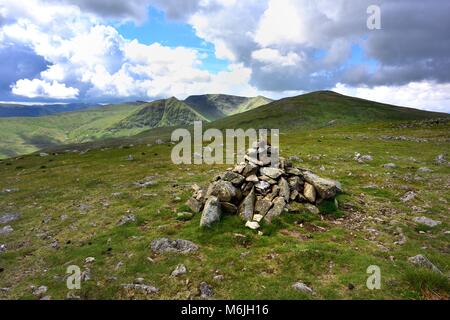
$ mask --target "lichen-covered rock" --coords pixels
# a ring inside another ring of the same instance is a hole
[[[210,189],[209,187],[207,194],[207,197],[214,196],[221,202],[232,202],[236,200],[238,195],[237,189],[235,188],[231,182],[222,180],[220,180],[210,185]]]
[[[264,219],[266,222],[271,223],[273,219],[273,218],[277,217],[281,215],[286,205],[284,197],[276,197],[273,202],[273,206],[265,216]]]
[[[210,227],[215,223],[219,222],[220,221],[221,213],[221,208],[219,200],[217,197],[211,196],[206,202],[202,214],[200,222],[200,226],[203,227]]]
[[[280,169],[271,167],[262,167],[264,168],[260,168],[260,171],[261,175],[264,175],[273,179],[276,179],[280,177],[283,173],[284,172]]]
[[[341,187],[340,183],[334,180],[323,178],[316,175],[309,171],[305,171],[303,174],[304,179],[309,183],[314,186],[321,199],[329,199],[335,197],[337,193],[341,191]]]
[[[159,238],[152,241],[150,246],[152,251],[156,253],[165,253],[169,252],[182,253],[189,253],[198,251],[198,246],[192,242],[188,240],[180,239],[174,240],[170,240],[167,238]]]
[[[309,183],[305,183],[304,188],[304,195],[307,200],[312,203],[315,203],[316,199],[316,191],[315,187],[311,184]]]
[[[222,180],[230,182],[234,185],[237,186],[239,186],[244,182],[245,178],[245,177],[239,174],[232,171],[226,171],[221,178],[222,178]]]
[[[442,272],[429,260],[424,256],[420,254],[413,257],[408,258],[408,261],[411,263],[420,267],[426,268],[431,270],[439,274],[442,274]]]
[[[255,201],[256,199],[255,194],[255,190],[256,189],[252,188],[251,192],[246,196],[239,208],[239,214],[244,221],[252,221],[254,210]]]
[[[285,199],[286,202],[289,202],[290,196],[290,188],[288,183],[282,176],[279,181],[278,185],[280,189],[279,194],[281,196]]]
[[[264,199],[259,199],[256,201],[255,208],[255,213],[260,215],[265,216],[268,212],[272,206],[272,204],[271,200],[269,200],[262,198]]]

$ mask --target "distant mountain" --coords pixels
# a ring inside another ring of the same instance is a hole
[[[190,106],[196,111],[201,114],[209,120],[212,121],[235,114],[253,109],[269,103],[273,100],[260,96],[251,98],[220,94],[208,94],[204,95],[196,95],[190,96],[183,101]]]
[[[80,110],[97,107],[100,106],[97,104],[76,103],[62,104],[56,104],[34,105],[26,105],[10,103],[0,103],[0,117],[36,117],[50,115],[65,112]]]
[[[111,130],[122,129],[129,129],[138,128],[149,129],[159,127],[186,125],[192,124],[195,120],[208,121],[203,115],[196,111],[188,105],[174,97],[171,98],[160,100],[148,103],[144,105],[138,110],[112,127]]]
[[[278,128],[283,129],[296,127],[309,128],[319,128],[329,126],[337,126],[351,124],[405,120],[420,120],[434,118],[449,118],[450,115],[441,113],[431,112],[409,108],[390,105],[343,95],[330,91],[319,91],[298,96],[281,99],[255,109],[212,122],[210,126],[218,128]]]

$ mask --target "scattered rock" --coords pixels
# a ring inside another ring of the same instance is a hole
[[[355,155],[354,160],[355,160],[360,163],[369,162],[369,161],[373,161],[373,157],[370,155],[362,155],[358,153],[355,153]]]
[[[413,191],[409,191],[403,195],[400,199],[402,202],[407,202],[412,200],[418,195]]]
[[[219,200],[217,197],[211,196],[206,202],[204,209],[202,213],[200,224],[201,227],[210,227],[215,223],[219,222],[221,217],[221,209]]]
[[[0,224],[5,224],[17,220],[22,216],[18,213],[8,213],[1,216],[0,217]]]
[[[187,273],[187,269],[185,265],[184,264],[180,264],[172,271],[171,275],[172,277],[176,277],[183,274]]]
[[[308,294],[313,294],[313,290],[305,284],[301,282],[297,282],[292,285],[292,288],[300,292]]]
[[[206,299],[211,297],[215,294],[214,293],[212,286],[211,286],[205,282],[201,282],[199,286],[200,293],[200,297],[204,299]]]
[[[203,203],[200,201],[194,198],[189,198],[186,203],[186,204],[193,212],[197,213],[201,212],[201,211],[203,207]]]
[[[0,235],[3,235],[8,234],[14,231],[14,230],[10,225],[6,225],[8,226],[5,226],[1,228],[0,229]]]
[[[442,274],[442,272],[430,261],[424,256],[420,254],[413,257],[408,258],[408,261],[415,265],[432,270],[432,271],[437,273]]]
[[[42,152],[38,155],[41,157],[45,157],[49,156],[49,154],[44,152]]]
[[[1,244],[0,247],[0,253],[4,253],[7,252],[7,248],[5,244]]]
[[[447,161],[444,154],[442,154],[438,155],[435,159],[435,163],[438,165],[442,165],[447,163]]]
[[[177,220],[186,221],[191,220],[193,217],[195,215],[191,212],[178,212],[177,215]]]
[[[397,167],[396,164],[392,163],[386,163],[388,164],[385,164],[384,163],[383,168],[388,169],[393,169]]]
[[[32,294],[37,297],[40,298],[41,298],[47,293],[48,289],[48,287],[44,286],[34,287],[36,286],[31,286]]]
[[[183,253],[189,253],[198,251],[198,246],[192,242],[187,240],[180,239],[174,240],[170,240],[166,238],[159,238],[151,241],[151,250],[156,253],[164,253],[168,252]]]
[[[421,173],[428,173],[433,171],[429,168],[427,167],[426,167],[422,167],[417,170],[417,171]]]
[[[95,261],[95,258],[93,257],[87,257],[85,260],[85,264],[89,264]]]
[[[429,227],[434,227],[441,224],[442,223],[441,221],[437,221],[426,217],[417,217],[413,218],[413,221],[417,223],[425,225]]]
[[[142,284],[123,284],[122,287],[123,288],[128,290],[139,291],[142,293],[147,294],[154,294],[159,292],[159,289],[153,286]]]
[[[125,159],[128,161],[133,161],[136,159],[131,155],[127,155],[129,156]]]
[[[127,224],[127,223],[136,222],[136,218],[133,214],[129,214],[129,215],[122,216],[120,220],[118,221],[117,225],[121,226]]]
[[[260,226],[258,222],[254,221],[247,221],[245,225],[247,227],[253,230],[256,230],[260,228]]]

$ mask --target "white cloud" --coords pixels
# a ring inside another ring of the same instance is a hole
[[[406,85],[398,86],[378,86],[371,88],[356,88],[347,86],[339,83],[333,90],[342,94],[354,96],[365,99],[374,101],[396,105],[421,109],[425,110],[450,113],[450,84],[439,84],[431,82],[423,81],[421,82],[413,82]]]
[[[295,66],[301,62],[303,58],[295,52],[290,52],[283,56],[278,50],[269,48],[266,48],[258,50],[252,52],[252,58],[266,64],[274,66],[279,67]]]
[[[31,80],[27,79],[22,79],[18,81],[12,87],[12,92],[17,95],[24,96],[30,98],[41,97],[45,98],[64,99],[69,99],[76,98],[79,92],[79,90],[75,88],[69,87],[56,81],[50,83],[42,80],[36,79]]]

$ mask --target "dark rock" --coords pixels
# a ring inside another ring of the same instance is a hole
[[[264,219],[266,222],[271,223],[273,219],[273,218],[277,217],[281,215],[286,205],[284,198],[285,197],[276,197],[273,202],[273,206],[265,216]]]
[[[222,212],[222,214],[227,215],[236,215],[238,211],[238,210],[237,206],[231,203],[227,202],[221,202],[220,204]]]

